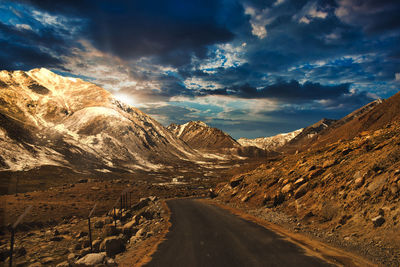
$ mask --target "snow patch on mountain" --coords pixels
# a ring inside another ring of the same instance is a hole
[[[275,136],[267,137],[262,137],[253,139],[241,138],[240,138],[236,141],[243,146],[253,146],[269,151],[275,150],[283,146],[303,131],[303,129],[299,129],[292,132],[286,133],[282,133]]]

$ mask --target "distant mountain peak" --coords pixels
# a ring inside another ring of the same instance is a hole
[[[286,133],[282,133],[274,136],[268,137],[263,137],[252,139],[244,138],[240,138],[236,141],[243,146],[254,146],[265,150],[270,151],[276,150],[283,146],[303,131],[303,129],[299,129],[292,132]]]
[[[167,127],[168,131],[169,130],[192,147],[196,149],[203,150],[215,150],[229,148],[235,148],[240,147],[240,144],[235,141],[231,136],[221,130],[220,129],[208,126],[207,124],[201,121],[190,121],[182,125],[172,124]]]

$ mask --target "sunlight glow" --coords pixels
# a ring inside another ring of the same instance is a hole
[[[114,94],[115,98],[124,103],[129,105],[134,106],[136,104],[137,104],[134,99],[132,95],[130,95],[122,93],[118,93]]]

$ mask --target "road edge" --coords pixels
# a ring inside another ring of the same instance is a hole
[[[140,246],[127,252],[124,256],[124,258],[122,261],[118,262],[118,266],[127,266],[125,267],[133,266],[140,267],[145,265],[152,260],[152,255],[157,251],[158,247],[162,242],[166,240],[166,236],[170,229],[172,225],[170,220],[171,216],[171,212],[166,202],[168,200],[162,200],[161,204],[163,208],[166,212],[166,216],[164,217],[165,223],[164,228],[162,232],[149,238],[141,243]]]

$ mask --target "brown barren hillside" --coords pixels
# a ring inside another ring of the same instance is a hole
[[[216,128],[211,127],[201,121],[191,121],[187,123],[182,125],[172,124],[168,127],[169,130],[182,140],[189,144],[192,148],[202,150],[216,150],[224,148],[236,148],[240,147],[240,144],[230,136],[221,130]]]
[[[376,100],[350,114],[337,122],[323,132],[313,140],[314,146],[319,146],[335,142],[341,139],[346,140],[353,138],[363,131],[377,130],[387,126],[389,124],[396,121],[400,121],[400,93],[398,93],[393,96],[385,100]]]
[[[400,256],[400,193],[400,93],[377,105],[365,113],[350,120],[344,124],[323,133],[315,145],[296,154],[288,154],[276,161],[269,161],[254,170],[235,175],[229,182],[218,185],[216,191],[219,200],[247,210],[253,214],[289,228],[297,232],[301,232],[364,256],[384,266],[399,266]]]

